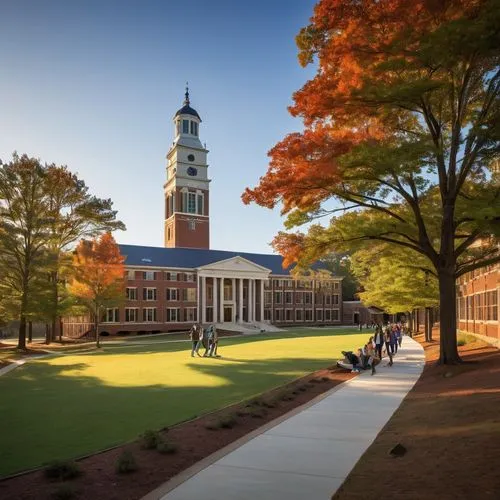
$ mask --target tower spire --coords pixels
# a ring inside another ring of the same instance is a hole
[[[190,104],[189,93],[188,82],[186,82],[186,89],[185,96],[184,105],[188,105]]]

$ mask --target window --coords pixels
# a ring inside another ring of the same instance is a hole
[[[186,281],[189,282],[196,282],[196,275],[193,273],[186,273]]]
[[[302,304],[303,302],[303,293],[296,293],[295,298],[296,304]]]
[[[191,128],[191,132],[189,132],[193,135],[198,135],[198,123],[194,121],[191,121],[190,124]]]
[[[285,312],[285,320],[288,321],[293,321],[293,309],[286,309]]]
[[[339,321],[339,310],[337,309],[333,310],[332,311],[332,317],[333,321]]]
[[[267,304],[271,304],[272,300],[272,292],[265,291],[264,294],[264,303]]]
[[[204,202],[204,198],[202,194],[198,194],[197,197],[197,214],[203,215],[204,211],[204,206],[203,208]]]
[[[339,282],[334,282],[333,287],[334,290],[338,290],[339,288]]]
[[[155,308],[144,308],[143,311],[143,321],[146,322],[156,322],[157,320],[157,313],[156,315],[157,309]]]
[[[282,304],[282,292],[275,292],[274,295],[274,303],[277,304]]]
[[[305,312],[305,320],[308,321],[313,321],[313,313],[312,309],[306,309]]]
[[[176,272],[167,272],[166,275],[166,280],[169,281],[178,281],[178,273]]]
[[[183,133],[189,133],[189,120],[183,120],[182,123],[182,129]]]
[[[323,310],[316,310],[316,320],[319,321],[323,321]]]
[[[271,286],[271,279],[268,279],[264,281],[264,288],[267,289],[271,288],[272,284]]]
[[[292,304],[293,300],[293,293],[291,292],[285,292],[285,303],[288,304]]]
[[[331,305],[331,295],[326,295],[325,298],[325,305]]]
[[[293,280],[286,280],[286,287],[289,288],[293,288],[294,282]]]
[[[227,283],[225,279],[224,282],[224,299],[225,301],[229,301],[232,300],[232,287],[231,283]]]
[[[269,309],[264,309],[264,320],[266,321],[270,321],[271,319],[271,310]]]
[[[155,280],[155,272],[153,271],[146,271],[144,272],[143,273],[143,279],[146,280]]]
[[[167,288],[166,291],[166,300],[169,301],[175,301],[179,300],[179,298],[178,289],[174,288]]]
[[[137,322],[138,320],[138,308],[125,308],[125,322]]]
[[[283,317],[283,311],[280,309],[276,309],[275,312],[275,321],[278,322],[282,321]]]
[[[325,310],[324,313],[324,320],[327,321],[331,321],[331,310]]]
[[[126,290],[126,296],[128,300],[137,300],[137,288],[127,287]]]
[[[303,311],[300,309],[298,309],[294,312],[296,312],[296,321],[303,321]]]
[[[307,304],[311,304],[312,302],[312,292],[305,292],[304,295],[304,303]]]
[[[340,295],[337,294],[333,295],[333,303],[334,305],[338,305],[339,303],[339,296]]]
[[[182,290],[182,300],[188,302],[196,302],[196,289],[194,288],[185,288],[183,289]]]
[[[179,322],[180,320],[180,309],[178,308],[167,308],[166,311],[166,322]]]
[[[157,300],[157,292],[156,288],[144,288],[143,291],[143,300],[149,301],[153,301]]]
[[[207,296],[207,300],[213,300],[213,286],[211,285],[207,285],[206,290]]]
[[[283,286],[283,280],[279,279],[274,279],[273,282],[275,288],[282,288]]]
[[[105,317],[104,321],[109,323],[112,322],[119,322],[119,309],[117,308],[109,308],[107,309],[106,310]]]
[[[196,322],[197,320],[197,309],[194,307],[189,307],[184,309],[184,321],[187,322]]]
[[[126,276],[127,280],[134,280],[135,278],[135,270],[127,270],[126,272]]]
[[[187,201],[188,199],[187,206],[187,213],[196,213],[196,194],[191,192],[188,192],[188,194]]]

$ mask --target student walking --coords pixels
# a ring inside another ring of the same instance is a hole
[[[218,338],[218,334],[215,325],[212,325],[212,335],[209,356],[217,356]]]
[[[196,354],[200,357],[199,350],[202,345],[204,345],[204,329],[202,325],[200,324],[197,325],[198,337],[198,341],[195,350]]]
[[[194,357],[198,343],[199,339],[198,333],[198,329],[196,324],[193,324],[189,332],[189,336],[192,343],[192,346],[191,357]]]
[[[377,325],[374,337],[373,336],[373,341],[375,345],[375,349],[377,354],[380,360],[382,357],[382,348],[384,343],[384,339],[382,331],[382,328],[378,325]]]
[[[384,335],[385,350],[389,358],[389,361],[388,366],[392,366],[393,364],[393,359],[391,345],[391,336],[390,334],[387,330]]]

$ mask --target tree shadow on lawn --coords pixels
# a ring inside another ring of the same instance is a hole
[[[217,363],[215,358],[202,366],[190,362],[190,367],[204,374],[220,380],[216,386],[193,385],[173,386],[161,383],[143,386],[121,386],[106,384],[100,378],[82,373],[90,367],[86,363],[67,364],[31,363],[17,369],[11,374],[0,378],[0,416],[2,431],[0,435],[0,477],[19,471],[37,467],[56,459],[72,459],[135,439],[147,429],[160,429],[253,397],[297,378],[301,375],[332,364],[330,359],[291,358],[247,361],[236,364]]]

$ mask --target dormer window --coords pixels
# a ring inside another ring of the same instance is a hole
[[[190,133],[189,132],[189,120],[182,120],[182,132],[186,134]]]
[[[190,122],[191,126],[191,134],[197,136],[198,134],[198,123],[194,121],[192,121]]]

